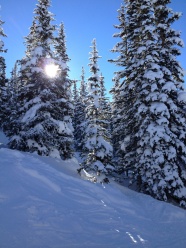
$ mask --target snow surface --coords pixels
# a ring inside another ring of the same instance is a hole
[[[47,157],[42,157],[5,148],[0,148],[0,247],[3,248],[69,248],[94,248],[98,247],[119,248],[130,248],[134,247],[143,248],[186,248],[186,211],[182,209],[164,202],[157,201],[149,196],[137,193],[119,185],[112,181],[108,184],[92,183],[87,180],[83,180],[77,173],[78,164],[76,159],[64,161]],[[2,143],[2,135],[0,135],[0,143]]]
[[[7,145],[8,141],[8,139],[2,131],[0,129],[0,148],[4,147],[4,149]]]

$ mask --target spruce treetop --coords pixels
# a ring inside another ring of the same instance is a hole
[[[54,36],[53,38],[53,33],[55,30],[55,25],[53,25],[50,23],[54,20],[54,16],[50,11],[49,13],[48,9],[51,5],[51,1],[49,0],[38,0],[38,3],[36,8],[34,11],[35,15],[34,19],[36,23],[36,29],[38,40],[38,45],[40,45],[47,50],[51,50],[49,46],[53,43]]]
[[[0,22],[0,53],[6,52],[8,50],[4,49],[4,43],[1,38],[2,37],[7,37],[6,34],[5,34],[3,29],[2,26],[4,23],[1,19]]]
[[[88,93],[87,90],[87,85],[85,81],[85,72],[84,67],[82,67],[82,71],[81,78],[80,87],[79,91],[82,102],[85,102],[86,97]]]
[[[65,32],[64,23],[61,23],[58,29],[58,35],[55,39],[55,45],[54,43],[55,53],[58,59],[60,59],[64,62],[66,62],[70,61],[70,60],[67,54],[66,41],[66,37]]]
[[[91,56],[89,57],[90,63],[89,62],[90,70],[91,74],[92,72],[92,77],[89,78],[89,81],[99,82],[98,75],[99,68],[97,64],[99,58],[100,58],[102,57],[98,55],[98,52],[96,43],[96,39],[93,39],[92,44],[92,46],[89,46],[93,49],[92,50],[90,53]]]
[[[21,60],[21,69],[22,79],[23,77],[25,82],[33,73],[43,73],[44,76],[46,71],[44,71],[46,64],[50,63],[50,62],[54,63],[54,56],[52,48],[54,43],[54,36],[53,34],[56,28],[56,26],[52,24],[53,18],[54,15],[48,10],[50,6],[50,0],[39,0],[34,11],[35,15],[31,26],[29,35],[25,38],[26,42],[25,41],[27,48],[26,53],[26,57]]]

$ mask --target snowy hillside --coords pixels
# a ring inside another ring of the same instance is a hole
[[[93,248],[97,247],[120,248],[140,247],[153,248],[186,248],[186,212],[182,209],[163,202],[160,202],[148,196],[134,192],[126,188],[119,186],[113,182],[105,185],[92,183],[81,178],[76,172],[78,165],[76,160],[63,161],[10,150],[2,147],[0,150],[0,248],[62,248]]]

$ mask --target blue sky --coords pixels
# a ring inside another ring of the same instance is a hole
[[[64,21],[67,39],[67,52],[71,60],[69,66],[71,71],[70,74],[71,79],[79,79],[81,74],[81,67],[84,65],[87,79],[89,76],[88,60],[92,39],[96,38],[97,42],[97,46],[99,53],[102,57],[99,61],[100,70],[105,78],[106,86],[108,90],[112,87],[112,82],[113,72],[119,69],[115,65],[108,63],[108,59],[116,57],[116,54],[112,54],[110,51],[116,42],[116,38],[112,37],[116,30],[113,25],[118,23],[117,16],[117,12],[122,2],[122,0],[59,0],[53,0],[50,11],[55,14],[56,24]],[[7,65],[7,74],[8,76],[13,67],[16,59],[21,59],[24,55],[25,47],[23,43],[24,41],[23,37],[27,35],[33,19],[33,11],[38,0],[1,0],[0,4],[1,6],[0,15],[2,20],[5,21],[4,30],[8,37],[5,40],[5,47],[8,48],[8,52],[5,57]],[[182,38],[186,45],[186,31],[185,27],[186,21],[186,0],[172,0],[171,8],[175,11],[183,12],[181,19],[174,25],[174,29],[182,31]],[[181,63],[182,67],[186,70],[186,48],[182,49],[182,54],[178,59]]]

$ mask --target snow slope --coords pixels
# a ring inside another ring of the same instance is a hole
[[[78,165],[76,160],[63,161],[20,152],[11,150],[2,147],[0,150],[0,248],[94,248],[98,247],[117,248],[129,248],[133,247],[156,248],[186,248],[186,211],[172,205],[162,202],[157,201],[150,197],[119,186],[113,182],[109,184],[103,185],[99,183],[95,184],[82,179],[76,172]]]
[[[8,139],[2,131],[0,129],[0,148],[5,147],[6,147],[7,143],[8,143]]]

